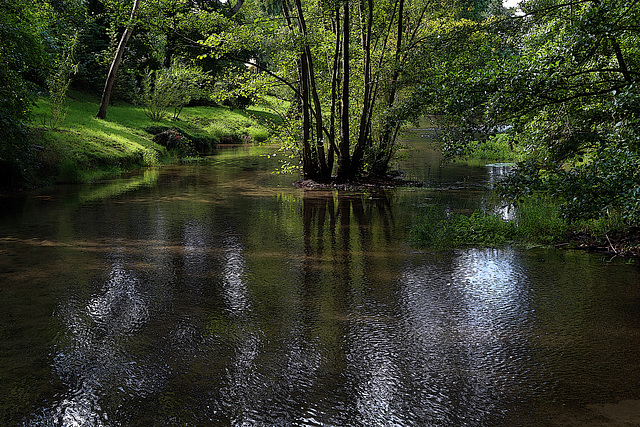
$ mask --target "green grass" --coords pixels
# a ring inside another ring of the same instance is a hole
[[[71,91],[65,105],[67,112],[66,119],[54,131],[46,126],[50,118],[50,107],[47,98],[39,99],[33,112],[33,142],[38,148],[39,174],[59,182],[86,182],[108,175],[116,174],[135,167],[156,165],[160,162],[175,159],[178,154],[167,152],[166,148],[152,142],[153,135],[145,131],[151,127],[177,128],[189,136],[192,142],[203,151],[212,150],[218,143],[243,143],[264,142],[270,135],[270,124],[278,118],[263,107],[253,107],[243,111],[233,111],[223,107],[185,107],[177,121],[167,119],[153,123],[147,116],[142,106],[126,104],[117,104],[109,107],[106,120],[95,119],[99,101],[98,97],[81,92]]]
[[[513,244],[525,246],[554,244],[566,240],[571,229],[558,215],[557,203],[549,198],[541,196],[534,196],[519,203],[515,211],[515,216],[509,220],[503,220],[497,213],[475,211],[469,215],[459,214],[448,214],[440,207],[434,205],[421,215],[412,228],[412,237],[416,246],[443,249],[466,246],[495,247],[507,244]]]
[[[440,205],[433,205],[420,214],[411,231],[413,242],[416,246],[437,249],[447,249],[470,246],[483,247],[499,247],[508,244],[525,247],[564,244],[570,247],[584,243],[595,246],[607,243],[611,244],[609,238],[628,235],[629,226],[620,215],[613,214],[596,220],[585,220],[568,223],[560,215],[560,202],[541,193],[521,200],[515,208],[515,215],[509,220],[503,220],[497,213],[476,211],[469,214],[450,214]]]
[[[482,141],[474,141],[467,146],[463,155],[463,159],[470,164],[483,164],[489,162],[517,162],[524,159],[524,153],[513,142],[510,135],[504,133],[493,135],[487,139]]]

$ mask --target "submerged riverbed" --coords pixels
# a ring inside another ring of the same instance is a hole
[[[296,177],[271,174],[278,164],[271,147],[239,147],[221,151],[203,163],[150,169],[116,180],[80,186],[62,186],[0,200],[0,424],[35,426],[293,425],[302,426],[401,426],[632,425],[640,423],[640,271],[636,265],[573,251],[502,249],[462,249],[446,252],[416,250],[409,243],[409,230],[422,208],[435,205],[459,212],[481,203],[500,168],[442,165],[426,141],[416,136],[407,140],[414,148],[413,156],[401,165],[409,178],[431,182],[427,187],[365,192],[297,189],[290,184]]]

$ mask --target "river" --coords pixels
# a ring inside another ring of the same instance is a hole
[[[303,190],[290,185],[295,177],[270,173],[279,165],[272,147],[238,147],[221,150],[205,162],[148,169],[109,181],[85,185],[59,186],[0,199],[0,425],[12,426],[442,426],[640,425],[640,271],[636,264],[599,255],[549,249],[460,249],[452,251],[419,250],[410,245],[410,229],[421,209],[435,204],[462,212],[484,202],[488,187],[502,170],[497,167],[442,164],[418,132],[407,139],[413,156],[400,162],[408,177],[430,182],[426,187],[376,191]]]

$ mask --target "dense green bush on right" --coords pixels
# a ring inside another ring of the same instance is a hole
[[[495,247],[507,244],[530,245],[551,244],[566,240],[571,228],[560,217],[557,203],[551,198],[540,195],[536,195],[523,200],[511,208],[513,212],[513,216],[506,220],[500,214],[493,212],[474,211],[469,215],[448,213],[444,206],[433,206],[420,214],[419,218],[412,228],[412,239],[417,246],[441,249],[468,246]]]

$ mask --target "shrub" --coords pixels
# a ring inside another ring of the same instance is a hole
[[[502,133],[495,135],[490,135],[487,139],[479,141],[472,141],[466,146],[462,156],[468,159],[472,159],[494,161],[517,161],[523,156],[519,151],[515,149],[514,141],[512,136],[506,133]]]
[[[177,62],[173,62],[170,68],[156,71],[149,71],[145,76],[143,80],[143,103],[147,116],[153,121],[159,121],[165,118],[169,109],[173,109],[173,120],[177,120],[183,108],[194,98],[201,96],[203,92],[202,88],[208,77],[200,68],[181,65]]]
[[[55,69],[48,77],[46,82],[49,94],[49,101],[51,116],[47,124],[50,129],[55,130],[66,119],[67,110],[64,106],[72,75],[77,72],[78,67],[74,59],[74,54],[78,38],[78,34],[67,40],[63,47],[62,51],[55,60]]]

